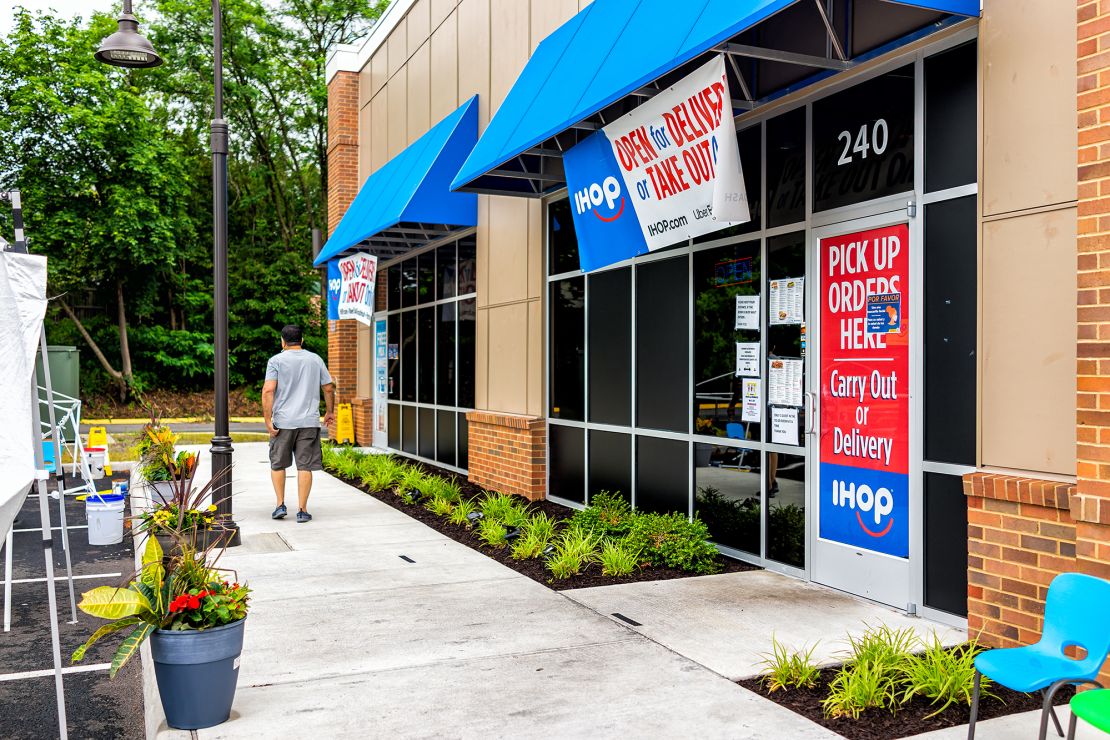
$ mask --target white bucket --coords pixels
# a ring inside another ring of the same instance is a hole
[[[104,475],[104,471],[106,454],[105,448],[95,447],[85,447],[84,451],[91,470],[91,476],[93,480],[103,479]]]
[[[89,545],[108,545],[117,544],[123,542],[125,499],[123,495],[103,492],[96,494],[90,494],[85,500],[86,508],[88,541]]]

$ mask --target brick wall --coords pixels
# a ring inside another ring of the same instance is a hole
[[[352,412],[356,445],[366,447],[372,446],[372,427],[373,411],[372,398],[356,397],[352,400]]]
[[[533,501],[545,498],[546,461],[545,456],[545,422],[543,418],[511,415],[477,411],[467,412],[469,460],[468,464],[469,480],[489,490],[520,495]]]
[[[328,84],[328,146],[327,155],[328,171],[327,192],[328,214],[328,235],[332,233],[358,192],[358,102],[359,86],[358,73],[338,72]],[[357,347],[357,322],[352,320],[328,321],[328,367],[336,383],[336,403],[351,403],[357,391],[358,364]],[[355,429],[357,438],[359,431],[356,413]],[[328,431],[334,437],[335,429],[333,424]]]

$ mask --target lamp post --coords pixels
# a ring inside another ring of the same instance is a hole
[[[227,179],[228,123],[223,117],[222,42],[222,20],[219,0],[212,0],[214,72],[214,110],[210,130],[213,182],[214,354],[215,427],[210,449],[213,485],[212,500],[217,503],[218,513],[233,532],[228,545],[238,545],[240,541],[239,530],[233,520],[232,493],[232,441],[229,433],[228,378]],[[138,30],[138,22],[131,13],[131,0],[123,0],[123,13],[118,19],[118,30],[103,41],[95,56],[99,61],[119,67],[154,67],[162,64],[162,59],[154,50],[152,44]]]

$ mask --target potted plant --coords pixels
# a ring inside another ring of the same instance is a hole
[[[167,482],[171,492],[162,502],[134,517],[137,522],[134,526],[135,533],[145,533],[158,539],[164,551],[172,551],[182,543],[186,543],[201,551],[211,546],[225,546],[233,533],[223,526],[223,515],[217,513],[217,503],[207,503],[211,484],[198,491],[193,490],[192,470],[187,468],[179,470],[174,463],[171,468],[174,478]]]
[[[174,529],[160,530],[172,534],[174,550],[165,552],[153,528],[148,529],[140,569],[121,587],[102,586],[84,593],[78,607],[87,614],[112,621],[100,627],[72,655],[73,662],[81,660],[91,645],[107,635],[123,631],[126,635],[111,660],[110,677],[114,677],[149,637],[160,696],[168,725],[180,729],[198,729],[217,725],[228,719],[235,694],[245,621],[248,609],[249,589],[217,566],[224,547],[213,542],[203,549],[195,545],[196,535],[185,528],[181,518]]]
[[[170,502],[174,495],[174,480],[182,476],[191,482],[197,463],[197,455],[194,453],[174,450],[179,437],[168,428],[153,420],[144,427],[144,433],[136,449],[139,459],[139,469],[148,487],[152,491],[151,502],[157,504]]]

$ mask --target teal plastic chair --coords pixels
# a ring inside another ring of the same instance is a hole
[[[1067,736],[1068,740],[1074,740],[1077,727],[1077,719],[1081,718],[1089,724],[1110,735],[1110,690],[1102,689],[1078,694],[1071,699],[1070,708],[1072,713]]]
[[[984,651],[976,657],[973,695],[968,735],[969,740],[974,738],[982,675],[1014,691],[1029,693],[1040,690],[1044,698],[1038,739],[1045,740],[1048,720],[1051,716],[1059,736],[1064,737],[1064,733],[1053,707],[1054,694],[1063,686],[1088,684],[1103,688],[1096,678],[1110,650],[1110,630],[1106,626],[1106,615],[1110,613],[1110,581],[1079,573],[1062,573],[1052,580],[1047,594],[1042,638],[1036,644],[1024,647]],[[1084,657],[1077,659],[1069,658],[1064,651],[1072,645],[1086,651]]]

